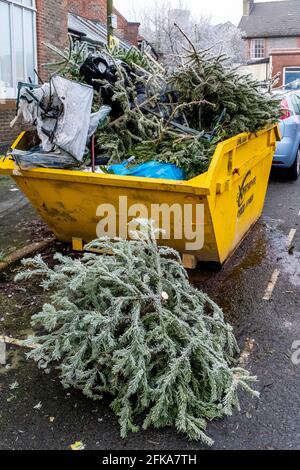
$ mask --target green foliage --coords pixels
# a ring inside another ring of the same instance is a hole
[[[192,51],[186,58],[186,65],[175,71],[169,79],[169,84],[180,92],[180,103],[186,103],[204,100],[215,105],[212,107],[206,104],[187,109],[186,116],[190,127],[208,132],[212,130],[213,124],[226,108],[225,120],[221,125],[219,131],[223,130],[222,139],[236,135],[242,132],[255,132],[267,125],[278,122],[280,115],[279,101],[262,92],[260,83],[249,75],[240,75],[236,69],[226,66],[227,56],[211,57],[208,52],[200,52]]]
[[[41,276],[43,289],[51,291],[51,303],[44,305],[43,310],[32,318],[32,325],[41,329],[46,333],[28,340],[39,344],[38,348],[29,353],[28,357],[34,359],[43,370],[55,365],[59,370],[63,386],[79,388],[88,397],[99,401],[104,393],[112,396],[111,407],[119,419],[122,437],[126,437],[129,431],[136,432],[140,429],[136,422],[137,417],[143,418],[143,428],[173,426],[190,439],[201,440],[210,446],[213,442],[205,433],[207,421],[231,415],[234,407],[239,407],[237,392],[240,387],[257,396],[249,384],[257,379],[245,370],[232,365],[238,348],[230,325],[224,321],[222,310],[205,294],[194,288],[190,283],[177,252],[167,247],[158,246],[156,240],[157,232],[150,223],[140,220],[141,230],[136,232],[133,241],[103,239],[92,242],[87,248],[101,250],[102,255],[87,253],[80,260],[56,254],[55,259],[58,264],[51,270],[40,256],[22,263],[29,269],[17,276],[17,281],[35,276]]]
[[[43,65],[51,70],[55,70],[55,74],[60,74],[66,78],[71,80],[80,81],[80,65],[84,62],[88,55],[88,50],[86,44],[82,44],[77,41],[74,41],[69,34],[69,47],[65,51],[61,51],[60,49],[53,45],[48,43],[45,44],[48,48],[60,58],[60,60],[56,62],[52,62],[44,64]]]
[[[117,68],[117,80],[114,84],[105,80],[101,82],[102,87],[110,91],[113,103],[121,109],[123,115],[96,133],[96,140],[99,154],[110,157],[110,163],[118,163],[125,160],[130,156],[136,156],[136,163],[154,160],[175,164],[184,170],[188,179],[207,171],[217,143],[242,132],[255,132],[269,124],[277,123],[280,116],[279,101],[261,91],[261,83],[248,76],[240,75],[237,69],[228,66],[228,58],[224,56],[212,57],[209,51],[197,51],[190,42],[191,49],[182,60],[182,64],[171,75],[167,75],[163,68],[152,59],[147,50],[140,51],[133,46],[128,52],[118,47],[112,49],[104,48],[100,52]],[[83,80],[79,75],[79,68],[87,56],[88,52],[71,42],[69,52],[59,53],[64,60],[63,64],[59,63],[61,73],[70,78]],[[94,111],[102,104],[101,94],[95,94]],[[144,89],[145,102],[141,104],[138,100],[138,89]],[[176,100],[166,100],[166,90],[175,92]],[[225,118],[220,122],[220,117],[226,109]],[[127,72],[120,62],[125,62],[128,67]],[[175,125],[179,123],[184,124],[180,129]],[[213,133],[213,139],[206,138]]]
[[[96,133],[96,142],[101,154],[110,157],[110,163],[118,163],[125,159],[130,148],[139,143],[159,136],[162,129],[162,120],[158,117],[144,114],[136,103],[138,86],[142,85],[145,90],[146,100],[160,94],[164,78],[161,67],[157,66],[146,57],[147,49],[143,53],[133,46],[127,51],[118,47],[111,48],[103,47],[99,52],[104,55],[107,61],[115,66],[117,80],[113,83],[106,80],[99,81],[103,89],[112,96],[112,101],[115,107],[119,108],[123,114],[122,118],[111,122],[107,126]],[[61,52],[53,46],[48,45],[52,50],[61,56],[63,60],[55,65],[60,67],[59,73],[69,79],[84,81],[79,72],[80,67],[89,55],[88,49],[75,43],[70,38],[70,45],[67,51]],[[94,92],[93,112],[96,112],[103,103],[102,94]],[[128,65],[130,74],[121,66],[120,61],[124,62]],[[136,105],[133,111],[133,104]]]
[[[159,139],[152,141],[148,141],[137,145],[127,154],[136,156],[138,162],[143,162],[153,160],[168,163],[172,163],[183,169],[187,179],[190,179],[208,170],[211,159],[217,145],[196,137],[186,136],[183,139],[178,136],[168,136],[163,139]]]
[[[115,59],[119,59],[126,63],[130,66],[134,65],[136,68],[140,68],[144,71],[146,71],[153,75],[153,73],[160,75],[162,71],[162,67],[155,65],[151,59],[149,59],[148,54],[151,53],[151,49],[148,47],[142,46],[142,50],[137,49],[135,46],[131,46],[131,48],[127,51],[117,46],[110,49],[106,49]]]

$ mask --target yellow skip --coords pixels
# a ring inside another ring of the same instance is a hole
[[[151,206],[165,204],[169,207],[181,207],[183,212],[187,205],[193,208],[191,226],[195,232],[199,227],[204,233],[203,246],[194,250],[183,226],[185,221],[174,211],[169,222],[170,238],[161,242],[176,249],[188,259],[191,267],[195,266],[197,261],[208,261],[222,264],[235,249],[262,213],[276,141],[280,138],[278,126],[270,126],[254,134],[244,133],[227,140],[218,145],[208,171],[188,181],[176,181],[91,173],[80,171],[49,169],[39,168],[21,171],[11,158],[0,158],[0,173],[11,176],[59,240],[74,243],[77,248],[98,237],[100,216],[97,209],[101,205],[108,205],[114,209],[117,217],[117,235],[124,236],[124,228],[134,217],[127,210],[141,204],[151,215]],[[22,133],[13,147],[25,149],[26,133]],[[195,209],[199,205],[203,207],[204,221],[200,220]],[[182,231],[182,238],[174,236]]]

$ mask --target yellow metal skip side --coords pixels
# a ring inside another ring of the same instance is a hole
[[[151,217],[153,204],[173,206],[174,212],[171,217],[169,238],[161,242],[173,247],[182,253],[192,254],[199,260],[223,263],[260,216],[262,212],[276,141],[279,136],[277,126],[272,126],[254,134],[241,134],[218,145],[208,172],[188,181],[177,181],[95,174],[79,171],[44,169],[36,169],[21,171],[9,157],[0,160],[0,173],[11,175],[41,216],[61,241],[71,242],[74,237],[87,242],[101,234],[97,229],[102,214],[96,212],[99,206],[105,204],[113,208],[117,217],[117,230],[121,229],[120,237],[125,235],[124,228],[129,220],[136,217]],[[192,228],[202,230],[203,224],[196,212],[197,205],[204,207],[204,246],[196,251],[188,245],[188,236],[185,232],[184,222],[175,207],[184,208],[186,204],[192,207]],[[15,146],[22,145],[22,135]],[[178,236],[181,227],[182,237]],[[127,219],[127,209],[130,215]]]
[[[231,138],[221,149],[216,150],[221,154],[215,160],[215,167],[209,169],[212,173],[210,188],[210,193],[207,197],[213,222],[213,228],[216,238],[220,263],[223,263],[239,244],[253,224],[258,220],[262,213],[267,190],[271,167],[276,145],[276,139],[280,138],[276,127],[275,132],[271,130],[253,135],[249,135],[247,139],[241,138],[233,147]]]

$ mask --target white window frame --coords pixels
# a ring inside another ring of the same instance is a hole
[[[10,40],[11,48],[12,64],[11,62],[12,70],[12,80],[13,88],[5,88],[5,99],[16,99],[17,95],[16,65],[16,58],[14,42],[14,8],[17,7],[21,9],[22,13],[23,35],[23,43],[25,43],[24,12],[27,11],[31,11],[33,16],[33,42],[34,66],[36,70],[38,65],[37,60],[37,42],[36,19],[36,1],[32,0],[32,6],[25,5],[22,0],[0,0],[2,2],[8,4],[9,8],[10,22]],[[28,70],[27,69],[26,56],[25,49],[24,47],[23,54],[24,71]],[[33,83],[36,83],[36,77],[32,77]],[[28,81],[28,77],[24,77],[24,81]]]
[[[251,59],[260,59],[265,58],[266,54],[265,45],[265,40],[266,39],[262,38],[251,39],[250,49]],[[257,53],[257,49],[261,51],[260,52],[258,55]]]

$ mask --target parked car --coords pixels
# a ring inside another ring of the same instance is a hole
[[[281,104],[283,112],[280,121],[280,128],[282,139],[277,145],[276,151],[274,156],[273,165],[274,167],[286,169],[288,176],[291,180],[297,180],[300,169],[300,90],[280,93],[282,99]]]

